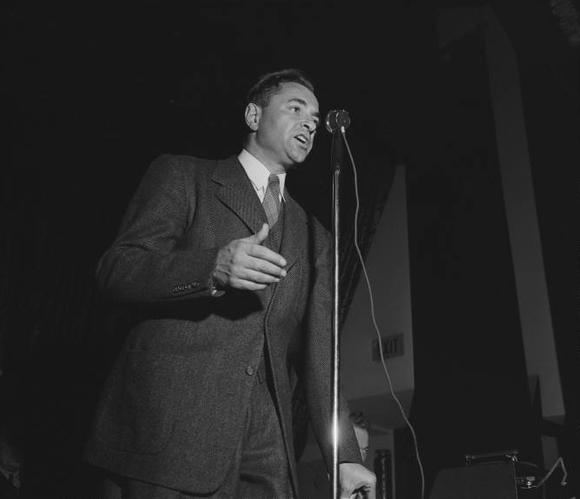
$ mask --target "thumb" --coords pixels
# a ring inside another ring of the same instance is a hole
[[[253,235],[249,238],[250,241],[256,244],[260,244],[267,238],[269,231],[269,225],[265,223],[264,223],[259,231]]]

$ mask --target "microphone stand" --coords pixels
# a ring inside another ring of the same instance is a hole
[[[350,123],[349,114],[343,110],[331,110],[326,117],[326,128],[332,134],[331,157],[331,164],[333,172],[332,191],[332,198],[333,210],[332,215],[333,249],[333,278],[332,289],[333,293],[332,312],[332,360],[331,364],[332,370],[331,382],[332,386],[332,468],[331,472],[332,490],[332,499],[340,498],[338,459],[338,452],[340,431],[339,424],[339,397],[340,375],[340,349],[339,326],[339,285],[340,269],[339,265],[340,215],[340,179],[341,167],[344,162],[344,149],[343,136]]]

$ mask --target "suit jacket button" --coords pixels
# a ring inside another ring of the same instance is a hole
[[[248,366],[247,368],[246,366],[246,374],[250,376],[254,375],[255,371],[253,367],[252,366]]]

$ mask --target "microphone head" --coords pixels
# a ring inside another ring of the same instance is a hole
[[[326,116],[325,125],[327,130],[331,133],[338,131],[342,128],[347,129],[351,123],[349,113],[345,110],[329,110]]]

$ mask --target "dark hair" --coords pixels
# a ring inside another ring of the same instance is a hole
[[[300,70],[292,68],[288,68],[262,75],[258,79],[251,87],[247,95],[246,104],[253,103],[263,107],[267,106],[271,97],[279,88],[281,84],[290,82],[300,84],[304,86],[314,93],[314,86],[305,74]]]
[[[349,416],[351,423],[355,426],[364,429],[368,431],[370,426],[369,422],[361,411],[352,411]]]

